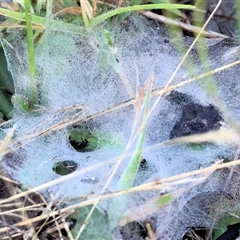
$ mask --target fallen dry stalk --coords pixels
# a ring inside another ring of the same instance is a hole
[[[161,22],[165,24],[175,26],[187,31],[190,31],[188,32],[199,34],[202,28],[198,27],[182,22],[169,18],[165,17],[165,16],[154,13],[150,11],[139,11],[140,13],[148,18],[153,19],[157,21]],[[209,31],[203,31],[201,32],[201,36],[208,38],[230,38],[227,36],[213,31],[207,30]]]
[[[125,190],[111,193],[103,194],[101,196],[101,201],[122,195],[136,192],[141,191],[148,191],[153,190],[160,189],[167,186],[163,184],[172,183],[178,180],[203,174],[212,174],[214,171],[225,168],[228,168],[232,166],[240,165],[240,160],[239,160],[227,163],[218,163],[214,165],[209,167],[178,175],[170,177],[165,179],[159,180],[145,184]],[[53,211],[34,218],[23,221],[14,225],[14,227],[19,227],[24,226],[30,223],[31,222],[32,223],[40,221],[50,217],[54,217],[60,214],[66,213],[63,215],[68,216],[74,212],[74,209],[79,208],[93,204],[98,200],[99,200],[99,195],[98,197],[75,204],[72,205],[62,209],[58,211]],[[5,227],[0,229],[0,233],[7,231],[11,228]],[[4,199],[4,202],[8,201],[9,199],[12,200],[12,196],[8,199]],[[18,197],[20,196],[16,196],[14,198]],[[0,203],[1,204],[2,200]]]

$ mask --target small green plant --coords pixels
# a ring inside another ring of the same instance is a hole
[[[75,214],[74,212],[70,217],[76,220],[76,224],[72,230],[71,229],[72,236],[76,239],[95,239],[104,240],[111,239],[111,231],[109,231],[110,227],[109,218],[108,214],[103,212],[96,208],[94,210],[89,221],[88,220],[88,225],[85,229],[81,234],[81,237],[79,234],[79,230],[82,226],[86,224],[86,219],[89,213],[90,213],[93,206],[89,205],[90,206],[83,207],[75,210]]]
[[[70,142],[74,149],[80,152],[89,152],[95,150],[98,146],[98,137],[93,133],[92,132],[85,129],[78,129],[71,131],[70,134],[69,138]]]
[[[57,174],[62,176],[67,175],[75,171],[76,171],[78,166],[77,165],[74,161],[68,160],[64,160],[66,161],[56,162],[53,166],[53,171]]]

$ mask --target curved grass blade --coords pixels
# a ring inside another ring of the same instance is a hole
[[[61,21],[56,20],[52,20],[51,23],[51,30],[54,31],[58,31],[66,33],[81,34],[85,32],[85,28],[74,24],[68,23]],[[2,8],[0,8],[0,15],[14,19],[19,21],[26,22],[25,14],[23,13],[17,12],[10,10]],[[33,29],[37,28],[36,29],[42,28],[42,30],[44,30],[46,25],[46,21],[47,21],[45,17],[35,16],[37,15],[31,15],[31,19],[32,27]]]
[[[101,23],[107,19],[119,14],[132,11],[148,10],[157,9],[185,9],[194,10],[198,9],[194,6],[181,4],[149,4],[147,5],[134,5],[134,6],[118,8],[114,10],[100,15],[96,17],[91,20],[89,26],[92,27]]]

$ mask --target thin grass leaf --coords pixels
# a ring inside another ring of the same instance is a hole
[[[25,10],[26,24],[27,34],[28,52],[29,64],[29,68],[31,80],[30,98],[33,104],[38,102],[38,95],[37,84],[35,74],[36,76],[35,65],[34,46],[34,41],[32,28],[31,15],[31,5],[29,0],[24,0]]]
[[[58,31],[66,33],[79,34],[84,33],[85,31],[85,29],[83,27],[75,25],[76,24],[66,23],[62,21],[52,20],[51,23],[51,30],[54,31]],[[0,8],[0,15],[14,19],[19,21],[26,22],[25,15],[25,13],[16,12],[14,11],[2,8]],[[36,29],[42,28],[42,30],[44,30],[46,25],[46,18],[34,15],[31,15],[31,19],[32,27],[33,29],[37,28]]]
[[[194,10],[198,9],[194,6],[181,4],[150,4],[148,5],[134,5],[134,6],[118,8],[112,11],[110,11],[94,18],[91,20],[89,26],[92,27],[101,23],[107,19],[119,14],[132,11],[148,10],[157,9],[185,9]]]
[[[87,4],[85,0],[80,0],[82,13],[82,16],[85,27],[88,27],[89,25],[89,20],[87,14]]]
[[[29,61],[30,73],[31,77],[35,77],[35,64],[34,53],[33,34],[32,29],[31,16],[30,5],[30,1],[26,0],[24,1],[25,7],[25,13],[26,21],[27,37],[28,49]]]
[[[118,8],[112,11],[110,11],[94,18],[90,21],[89,26],[90,27],[92,27],[101,23],[105,20],[119,14],[132,11],[146,10],[157,9],[183,9],[196,10],[198,9],[194,6],[181,4],[152,4],[148,5],[135,5],[130,7],[126,7]],[[85,32],[83,27],[77,26],[73,24],[69,23],[65,23],[61,21],[53,20],[51,26],[51,27],[53,31],[68,32],[79,34]],[[26,22],[25,15],[25,14],[2,8],[0,8],[0,15],[7,17],[13,18],[13,19]],[[32,24],[33,24],[44,27],[42,28],[44,29],[45,27],[46,18],[34,15],[33,15],[31,17]],[[34,25],[33,26],[34,29]]]
[[[146,130],[146,126],[148,115],[150,102],[151,92],[152,83],[153,79],[153,75],[152,75],[149,82],[146,96],[145,100],[144,107],[143,121],[141,126],[141,130],[139,134],[137,145],[132,157],[127,168],[123,174],[120,180],[120,190],[127,189],[131,188],[132,187],[137,174],[142,155],[143,146],[145,137]],[[109,214],[112,219],[113,222],[116,223],[121,215],[124,207],[126,203],[128,197],[129,196],[125,195],[113,199],[112,204],[111,203]]]
[[[127,189],[132,187],[138,170],[142,155],[142,151],[145,138],[146,130],[147,117],[148,115],[150,102],[151,94],[151,90],[152,82],[150,82],[148,88],[146,98],[144,105],[145,109],[144,108],[143,123],[141,127],[142,129],[139,135],[136,149],[134,153],[126,170],[122,176],[120,181],[120,185],[121,189]]]

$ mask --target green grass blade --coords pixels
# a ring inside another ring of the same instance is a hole
[[[151,94],[151,84],[149,84],[149,87],[147,93],[145,102],[145,106],[143,118],[143,123],[141,127],[142,128],[139,134],[136,150],[135,151],[125,172],[123,174],[120,181],[120,186],[121,190],[131,188],[133,185],[138,170],[142,155],[142,151],[145,138],[146,130],[147,119],[148,115],[150,102]]]
[[[31,85],[30,94],[29,98],[30,98],[32,103],[37,103],[38,101],[38,94],[36,78],[35,72],[35,66],[34,47],[34,42],[32,26],[31,17],[31,8],[30,1],[28,0],[24,0],[25,8],[26,25],[27,33],[28,52],[29,64],[29,69],[31,80]]]
[[[151,92],[152,80],[153,78],[151,76],[150,81],[148,87],[144,105],[145,107],[143,116],[143,120],[140,133],[139,134],[136,150],[135,150],[127,168],[123,174],[120,180],[120,190],[127,189],[128,189],[132,187],[137,174],[142,155],[142,151],[145,137],[147,120],[148,116],[150,102]],[[127,200],[127,195],[126,195],[114,198],[111,204],[109,214],[114,224],[119,220],[119,218],[122,214],[122,212]]]
[[[99,24],[105,20],[119,14],[131,11],[145,10],[158,9],[183,9],[196,10],[198,9],[194,6],[181,4],[152,4],[148,5],[134,5],[134,6],[118,8],[114,10],[100,15],[94,18],[90,21],[89,27],[95,26],[95,25]],[[79,34],[85,32],[84,28],[70,23],[65,23],[61,21],[53,20],[51,26],[51,27],[53,31],[68,32]],[[0,8],[0,15],[11,18],[21,21],[26,21],[25,16],[25,14],[2,8]],[[32,27],[41,27],[45,30],[46,20],[44,17],[33,15],[31,17],[32,24],[33,24],[37,25]]]
[[[0,15],[11,18],[17,20],[26,22],[24,21],[26,21],[25,17],[25,13],[22,13],[6,9],[2,8],[0,8]]]
[[[33,79],[35,76],[35,66],[34,49],[34,42],[32,29],[31,16],[31,8],[30,1],[28,0],[24,0],[25,8],[26,25],[27,33],[28,52],[29,62],[30,71],[30,75]]]
[[[118,8],[114,10],[100,15],[96,17],[91,20],[89,26],[91,27],[97,25],[101,23],[107,19],[119,14],[131,11],[147,10],[158,9],[185,9],[194,10],[198,9],[194,6],[181,4],[150,4],[146,5],[134,5],[134,6]]]
[[[64,23],[66,22],[56,20],[52,20],[51,23],[51,30],[53,31],[57,31],[66,33],[79,34],[86,32],[84,28],[85,27],[78,26],[74,24],[68,23]],[[26,22],[25,13],[16,12],[14,11],[2,8],[0,8],[0,15],[14,19],[18,21]],[[31,17],[32,28],[35,29],[39,29],[40,27],[43,31],[45,29],[46,23],[46,18],[38,16],[32,14]]]

